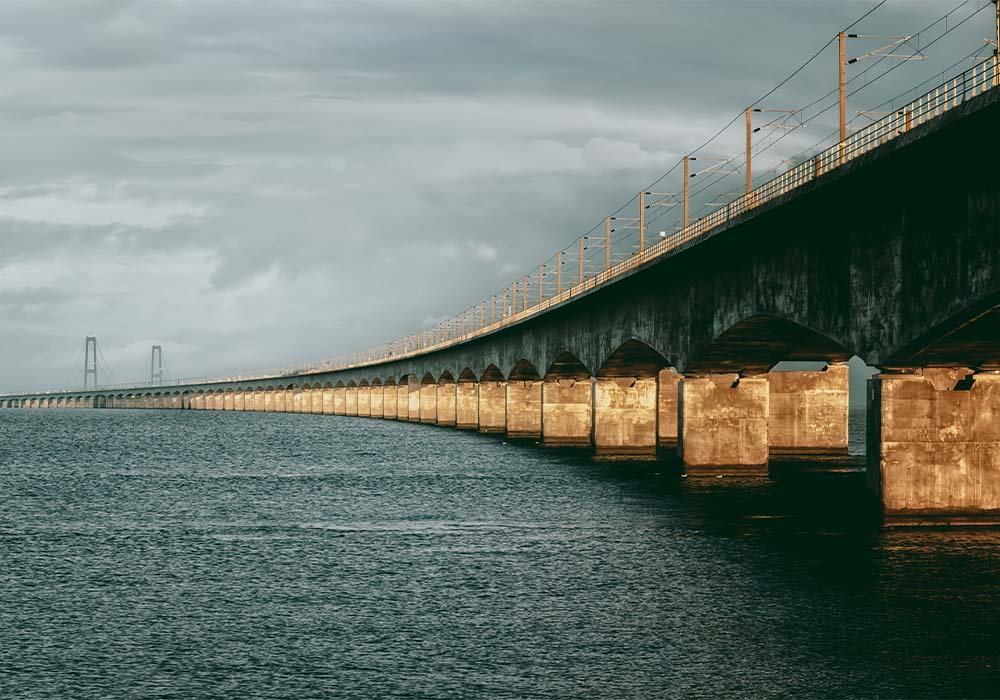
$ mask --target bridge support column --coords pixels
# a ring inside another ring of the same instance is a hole
[[[323,388],[313,388],[310,393],[310,399],[309,412],[315,414],[323,414]]]
[[[485,433],[503,433],[506,429],[506,381],[486,380],[479,382],[479,431]]]
[[[456,386],[456,428],[461,429],[477,430],[479,425],[479,386],[477,382],[471,381],[457,381]]]
[[[225,411],[231,411],[235,410],[235,399],[234,392],[228,391],[224,394],[224,407],[223,405]]]
[[[976,522],[1000,523],[1000,373],[974,373],[964,368],[919,369],[915,374],[880,374],[868,381],[867,478],[869,487],[878,498],[887,524],[937,524]]]
[[[396,388],[396,416],[397,420],[405,421],[409,419],[409,391],[407,378],[403,376]]]
[[[769,441],[771,454],[848,454],[849,394],[849,367],[845,364],[830,365],[823,371],[782,371],[769,373]]]
[[[288,412],[289,408],[290,390],[280,388],[275,391],[275,412]]]
[[[607,459],[655,459],[657,443],[657,386],[655,377],[645,378],[597,378],[593,384],[594,438],[595,453],[600,457]]]
[[[322,413],[332,415],[334,412],[334,391],[333,387],[327,386],[322,389]]]
[[[766,473],[768,462],[768,381],[766,376],[741,378],[736,374],[715,374],[699,377],[686,377],[681,381],[679,453],[688,471],[732,472],[743,473],[756,471]]]
[[[432,383],[421,384],[419,388],[419,418],[422,423],[436,424],[437,420],[437,385]]]
[[[383,385],[383,418],[395,420],[397,417],[397,386],[393,384]]]
[[[255,412],[263,412],[265,409],[265,393],[263,389],[255,390],[254,404],[254,408]]]
[[[346,415],[351,416],[358,416],[358,388],[355,386],[348,386],[346,389]]]
[[[370,417],[371,413],[371,390],[369,386],[358,387],[358,415],[362,417]]]
[[[234,390],[234,411],[238,411],[242,412],[246,410],[245,405],[245,396],[244,392],[239,390]]]
[[[436,385],[437,420],[437,424],[443,426],[455,426],[457,421],[457,415],[456,402],[457,398],[456,391],[457,384],[452,381],[443,381]]]
[[[264,408],[265,412],[274,412],[276,409],[275,403],[276,391],[272,388],[267,388],[264,393]]]
[[[592,379],[563,379],[543,382],[542,405],[543,418],[542,423],[543,444],[550,446],[562,446],[589,447],[592,442],[593,416],[593,394]]]
[[[539,381],[508,381],[506,387],[506,432],[509,437],[520,438],[540,438],[542,431],[542,392],[543,382]]]
[[[347,415],[346,402],[346,387],[341,386],[334,388],[334,415]]]
[[[667,368],[660,371],[657,378],[658,383],[657,396],[657,433],[658,445],[662,448],[672,450],[676,449],[678,441],[678,405],[681,376],[675,370]]]
[[[420,383],[411,376],[407,389],[407,420],[411,422],[420,422]]]
[[[370,402],[370,417],[379,419],[383,418],[384,412],[384,391],[382,385],[374,385],[370,387],[370,393],[371,397]]]

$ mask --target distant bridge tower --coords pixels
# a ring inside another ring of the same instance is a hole
[[[89,377],[93,375],[93,388],[97,388],[97,340],[96,336],[87,336],[85,342],[85,361],[84,384],[84,389],[88,388],[89,382]]]
[[[163,382],[163,372],[162,349],[161,345],[153,345],[151,351],[150,385],[161,385]]]

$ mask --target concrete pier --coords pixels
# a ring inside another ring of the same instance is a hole
[[[461,429],[477,430],[479,425],[479,387],[478,382],[473,381],[459,380],[456,384],[456,428]]]
[[[409,379],[407,387],[407,420],[411,422],[420,422],[420,383],[412,375]]]
[[[679,453],[688,471],[733,472],[744,473],[751,471],[766,473],[769,453],[768,438],[768,381],[766,376],[741,378],[736,374],[713,374],[701,377],[685,377],[681,382]]]
[[[347,415],[346,391],[346,387],[342,386],[338,386],[334,388],[334,415]]]
[[[848,454],[849,396],[849,370],[846,364],[834,364],[821,371],[772,371],[767,375],[769,387],[769,442],[771,454]]]
[[[346,415],[351,416],[358,416],[358,392],[357,387],[349,384],[346,388]]]
[[[506,385],[506,432],[509,437],[520,438],[540,438],[542,433],[542,393],[543,381],[508,381]]]
[[[245,397],[243,392],[236,390],[238,391],[234,391],[234,411],[245,411]],[[193,405],[192,408],[196,408]]]
[[[593,394],[592,380],[587,379],[563,379],[554,381],[545,381],[543,385],[542,412],[543,410],[542,431],[543,444],[550,446],[563,446],[586,447],[592,444],[593,414],[592,406]]]
[[[437,424],[437,385],[432,376],[426,375],[419,386],[419,418],[422,423]]]
[[[457,421],[456,404],[457,397],[456,390],[457,385],[453,379],[449,378],[442,378],[436,386],[437,424],[443,426],[455,426]]]
[[[397,386],[394,384],[385,384],[383,387],[383,418],[395,420],[397,417]]]
[[[657,424],[658,445],[662,448],[669,449],[676,449],[678,441],[678,433],[679,421],[678,406],[681,375],[672,369],[668,368],[660,371],[658,375],[657,406],[658,413]]]
[[[366,383],[358,387],[358,408],[357,406],[358,415],[364,417],[371,417],[371,389]]]
[[[887,524],[959,523],[972,522],[1000,523],[1000,373],[973,373],[965,368],[920,369],[918,374],[880,374],[868,381],[867,478],[869,487],[877,497]]]
[[[384,407],[383,390],[383,386],[380,384],[373,384],[370,388],[370,416],[373,418],[383,418]]]
[[[595,379],[593,407],[594,415],[594,448],[598,456],[607,459],[655,459],[657,444],[657,385],[655,377],[643,378],[601,378]]]
[[[506,429],[506,382],[502,381],[485,380],[479,383],[478,406],[479,431],[485,433],[503,433]]]
[[[396,384],[396,420],[410,420],[410,389],[408,377],[400,377],[398,386]]]
[[[234,391],[228,391],[224,393],[223,408],[226,411],[231,411],[235,410],[234,405]]]

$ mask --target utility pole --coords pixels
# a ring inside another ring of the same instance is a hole
[[[538,304],[541,305],[543,301],[543,272],[544,264],[540,264],[538,271]]]
[[[605,258],[606,270],[610,268],[611,264],[611,218],[609,215],[605,220],[605,251],[606,249]]]
[[[745,144],[746,154],[745,158],[746,164],[746,194],[750,193],[752,189],[752,117],[753,107],[747,107],[745,113]]]
[[[646,214],[645,213],[646,208],[645,201],[646,192],[640,192],[639,197],[639,248],[640,254],[644,249],[644,239]]]
[[[846,121],[846,33],[842,31],[838,35],[838,70],[839,92],[839,135],[841,160],[843,158],[844,150],[844,142],[847,136]]]
[[[686,228],[689,224],[689,181],[690,177],[689,172],[689,161],[697,159],[688,155],[683,158],[683,227]]]
[[[557,253],[557,259],[556,263],[557,271],[557,295],[561,293],[561,276],[562,254],[562,250]]]
[[[98,383],[97,374],[97,340],[96,336],[87,336],[85,340],[85,361],[84,384],[84,389],[88,389],[88,380],[91,375],[93,376],[93,388],[97,388]]]
[[[585,237],[581,236],[579,240],[579,283],[582,284],[584,280],[583,274],[584,272],[584,241]]]
[[[162,349],[161,345],[153,345],[151,351],[150,385],[162,385],[163,381],[162,366]]]

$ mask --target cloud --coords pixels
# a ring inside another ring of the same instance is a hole
[[[55,368],[71,365],[84,336],[96,333],[121,379],[144,377],[149,343],[162,344],[173,376],[223,373],[328,357],[416,331],[422,322],[455,313],[500,289],[595,225],[703,142],[870,5],[854,3],[635,3],[574,2],[476,3],[461,0],[243,3],[220,0],[180,3],[139,0],[8,0],[0,5],[0,146],[5,158],[0,174],[0,355],[18,360],[0,367],[0,389],[47,386]],[[768,108],[795,107],[833,90],[833,55],[824,55],[768,100]],[[893,34],[926,24],[936,9],[928,3],[888,4],[859,30]],[[835,126],[832,112],[759,156],[757,172],[774,166],[827,135]],[[986,19],[956,31],[957,49],[937,44],[921,75],[946,67],[991,29]],[[877,104],[914,83],[915,66],[905,66],[852,99],[852,111]],[[739,121],[704,154],[738,158],[745,146]],[[724,179],[693,196],[694,209],[734,185]],[[665,192],[680,187],[675,175],[660,184]]]
[[[92,187],[64,186],[41,192],[36,188],[25,190],[11,188],[0,190],[0,219],[11,219],[21,221],[51,224],[57,226],[98,226],[115,224],[139,228],[162,228],[183,219],[203,216],[206,210],[204,205],[174,201],[159,202],[127,196],[115,191],[102,191]]]

